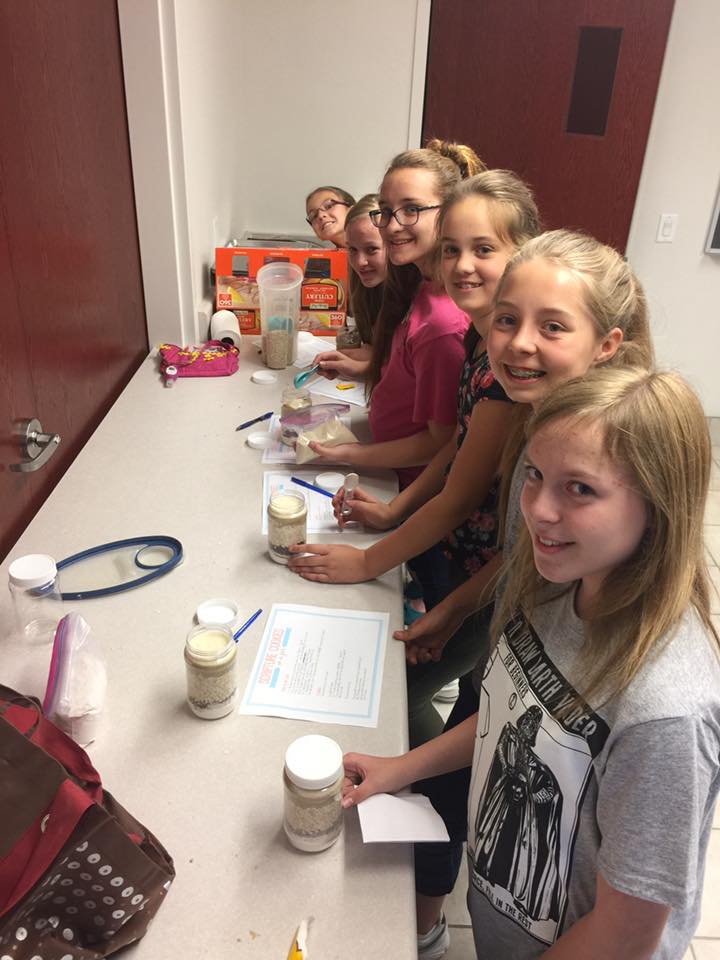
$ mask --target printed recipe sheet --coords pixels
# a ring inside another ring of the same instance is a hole
[[[325,608],[291,604],[273,604],[240,708],[241,713],[311,720],[319,722],[377,727],[389,617],[387,613]]]

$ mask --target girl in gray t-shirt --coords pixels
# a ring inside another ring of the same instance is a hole
[[[472,779],[468,815],[469,901],[478,958],[557,959],[587,956],[681,960],[698,923],[705,857],[720,780],[720,642],[711,622],[701,529],[711,461],[710,442],[701,405],[689,387],[674,374],[602,369],[558,387],[532,415],[525,459],[526,477],[520,504],[527,528],[520,532],[505,593],[496,611],[495,643],[484,674],[479,713],[446,734],[397,759],[347,755],[345,805],[463,765],[472,754]]]

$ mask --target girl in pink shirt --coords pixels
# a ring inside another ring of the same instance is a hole
[[[397,469],[401,488],[412,481],[443,446],[452,444],[456,420],[455,397],[464,358],[463,339],[469,320],[432,278],[431,264],[437,213],[442,202],[457,182],[486,168],[471,148],[433,139],[424,149],[410,150],[399,155],[390,163],[380,188],[378,209],[369,216],[379,229],[388,251],[388,272],[373,340],[373,353],[369,377],[370,405],[369,420],[373,443],[357,443],[328,447],[313,443],[312,448],[326,461],[348,463],[357,467],[389,467]]]

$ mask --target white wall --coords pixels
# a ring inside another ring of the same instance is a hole
[[[300,3],[275,0],[118,0],[149,335],[151,345],[165,338],[188,343],[205,337],[212,300],[207,277],[215,246],[247,229],[307,233],[303,199],[311,187],[329,181],[360,195],[377,188],[386,163],[400,150],[419,145],[430,7],[430,0],[304,0]]]
[[[720,33],[720,3],[716,0],[676,0],[669,39],[628,245],[627,255],[644,285],[649,298],[659,365],[670,367],[684,375],[700,393],[708,415],[720,417],[720,257],[703,254],[720,178],[720,114],[717,103],[720,86],[720,59],[717,52]],[[676,240],[668,245],[654,242],[660,213],[679,214]]]
[[[242,174],[245,178],[245,201],[233,228],[306,233],[304,198],[311,188],[324,183],[335,184],[358,196],[377,189],[387,162],[409,145],[418,146],[429,16],[429,0],[308,0],[296,4],[282,0],[241,0],[240,44],[236,61],[241,86],[237,98],[242,127]]]
[[[180,111],[182,131],[189,252],[193,300],[196,312],[210,314],[213,294],[209,286],[209,270],[215,246],[224,244],[231,234],[233,215],[244,204],[247,170],[242,138],[245,122],[243,110],[237,107],[242,95],[241,70],[243,43],[235,43],[247,34],[241,18],[242,6],[236,0],[174,0]],[[206,319],[198,318],[198,333],[201,338],[206,335]]]

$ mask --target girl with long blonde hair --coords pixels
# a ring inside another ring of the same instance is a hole
[[[509,563],[509,581],[496,610],[493,649],[485,667],[478,715],[400,758],[345,755],[347,807],[377,792],[393,792],[418,779],[456,769],[473,760],[468,816],[469,905],[478,956],[560,960],[582,957],[675,960],[685,954],[699,919],[705,859],[720,782],[720,641],[711,621],[702,532],[711,461],[710,438],[700,401],[676,374],[617,368],[596,370],[559,386],[537,405],[528,424],[521,505],[524,522]]]

